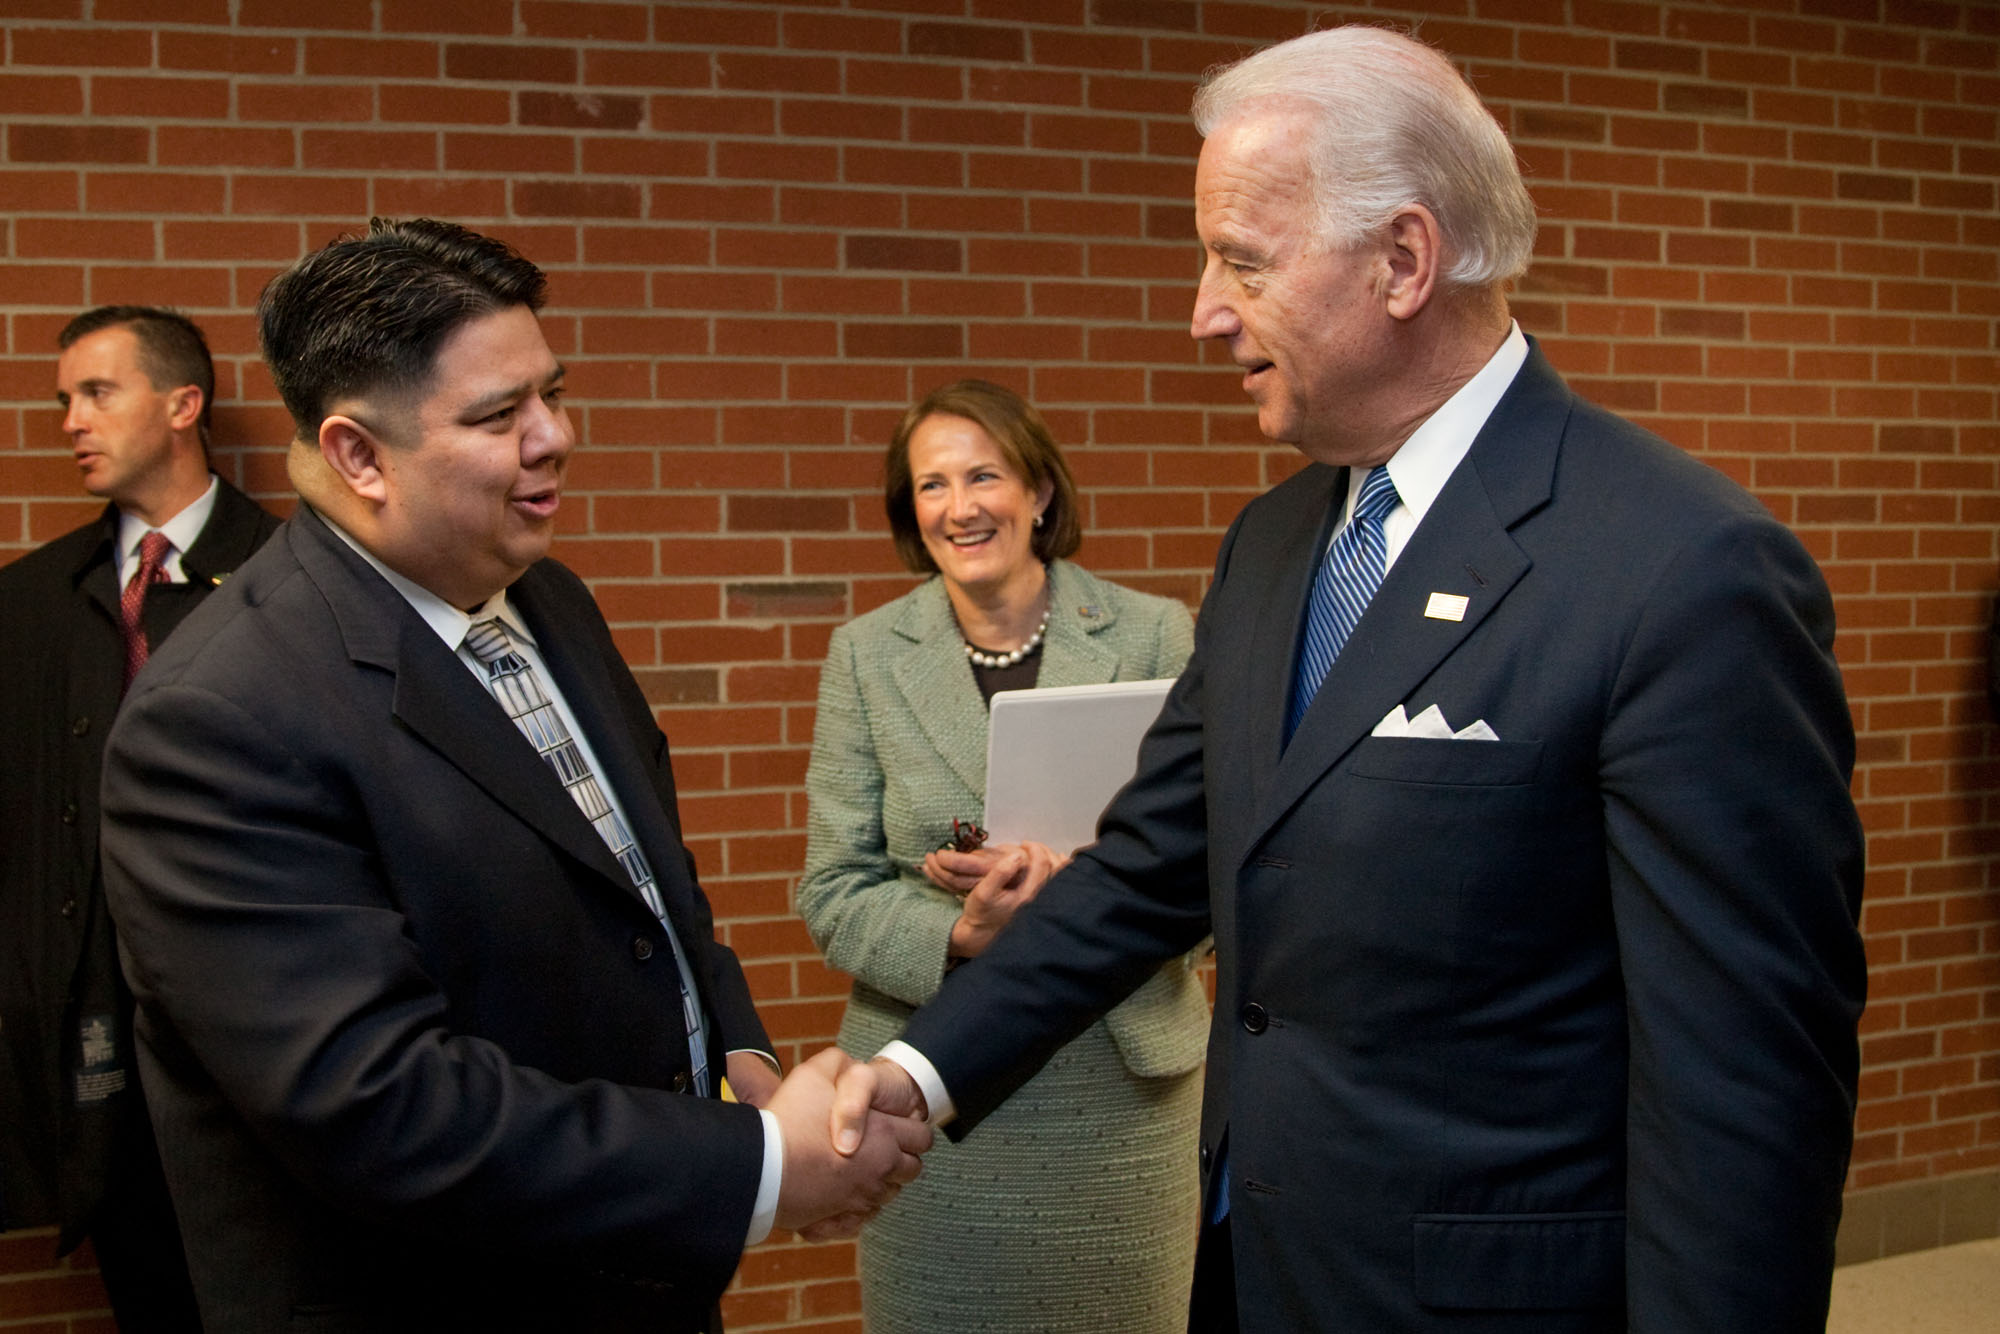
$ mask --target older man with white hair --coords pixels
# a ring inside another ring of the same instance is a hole
[[[1533,209],[1502,131],[1443,55],[1387,30],[1348,26],[1274,46],[1210,78],[1197,96],[1196,223],[1205,258],[1191,329],[1237,363],[1265,434],[1299,448],[1310,465],[1248,506],[1224,539],[1190,663],[1099,832],[986,955],[956,971],[883,1058],[848,1074],[836,1111],[921,1108],[962,1136],[1065,1039],[1211,930],[1219,963],[1201,1146],[1206,1189],[1193,1330],[1602,1333],[1822,1329],[1851,1128],[1865,968],[1857,927],[1864,843],[1848,788],[1854,749],[1825,582],[1799,542],[1737,486],[1656,437],[1577,398],[1510,318],[1506,290],[1531,257]]]

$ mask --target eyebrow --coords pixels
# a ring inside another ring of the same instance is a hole
[[[78,392],[88,392],[101,388],[115,387],[116,381],[103,377],[91,377],[83,380],[76,387]],[[56,398],[59,404],[66,404],[72,395],[67,391],[58,388],[56,392]]]
[[[558,362],[551,375],[544,379],[539,386],[531,382],[523,382],[493,391],[463,406],[458,414],[461,421],[474,422],[511,403],[517,402],[533,393],[544,392],[562,384],[566,379],[567,367]]]

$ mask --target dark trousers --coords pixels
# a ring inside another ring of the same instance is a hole
[[[1188,1334],[1236,1334],[1239,1329],[1230,1220],[1226,1214],[1221,1220],[1203,1224],[1198,1242],[1188,1324]]]
[[[91,1225],[90,1238],[121,1334],[198,1334],[202,1327],[187,1269],[179,1228],[150,1135],[143,1135],[123,1158]]]

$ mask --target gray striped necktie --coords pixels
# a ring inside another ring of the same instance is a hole
[[[666,927],[674,948],[696,1094],[707,1097],[709,1086],[705,1034],[698,1002],[688,987],[688,973],[648,861],[609,800],[529,662],[515,650],[507,631],[497,618],[474,623],[466,632],[465,645],[487,669],[489,688],[513,722],[549,766],[624,869],[648,906]]]

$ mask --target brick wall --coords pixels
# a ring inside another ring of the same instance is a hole
[[[1983,634],[1996,586],[2000,10],[1979,0],[1747,0],[1743,3],[1509,0],[1335,8],[1286,0],[821,0],[649,4],[600,0],[0,0],[0,319],[0,558],[88,519],[52,408],[54,332],[79,307],[105,301],[175,302],[207,325],[219,355],[221,467],[262,496],[282,498],[285,421],[254,351],[253,300],[270,273],[370,214],[447,216],[507,236],[554,275],[549,337],[567,364],[581,437],[558,553],[588,576],[675,744],[685,815],[710,893],[788,1057],[829,1041],[844,994],[787,908],[803,849],[804,775],[818,662],[831,627],[903,590],[873,490],[887,428],[914,394],[966,371],[1006,380],[1038,400],[1067,447],[1087,499],[1086,565],[1194,601],[1222,529],[1244,501],[1295,465],[1259,440],[1232,373],[1185,337],[1195,269],[1189,198],[1196,139],[1184,116],[1196,72],[1262,42],[1349,17],[1411,23],[1464,61],[1513,134],[1545,218],[1537,263],[1519,292],[1518,315],[1582,392],[1653,427],[1748,485],[1804,537],[1834,585],[1862,761],[1854,785],[1871,834],[1866,924],[1874,975],[1853,1182],[1863,1186],[2000,1165],[2000,890],[1993,867],[2000,768],[1983,694]],[[857,1329],[850,1248],[774,1243],[747,1255],[728,1309],[734,1329]],[[46,1234],[0,1239],[0,1326],[102,1329],[87,1267],[45,1271]]]

